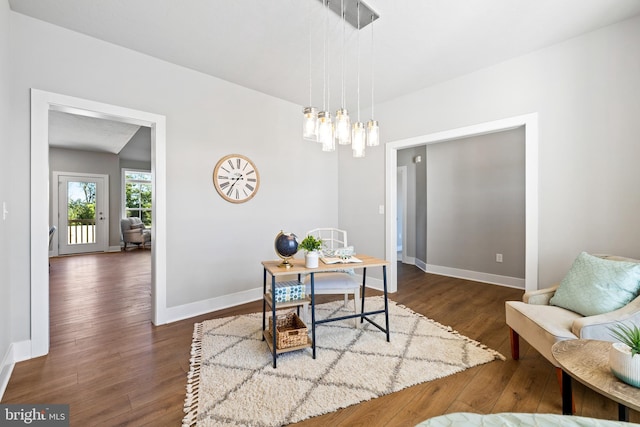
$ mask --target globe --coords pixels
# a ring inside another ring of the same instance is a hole
[[[275,250],[279,257],[283,259],[283,262],[279,265],[280,267],[289,268],[292,266],[289,260],[292,257],[297,253],[298,249],[298,243],[296,239],[296,235],[292,233],[280,231],[276,237],[274,242]]]

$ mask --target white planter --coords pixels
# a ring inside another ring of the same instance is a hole
[[[316,250],[311,252],[307,252],[305,255],[305,267],[308,268],[317,268],[318,266],[319,258],[319,254]]]
[[[609,355],[610,368],[614,375],[622,381],[635,387],[640,387],[640,354],[632,357],[630,348],[626,345],[621,343],[613,343]]]

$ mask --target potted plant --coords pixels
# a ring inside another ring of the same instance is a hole
[[[305,267],[310,268],[318,268],[319,251],[322,247],[322,240],[311,235],[307,235],[298,246],[305,251]]]
[[[610,367],[615,376],[622,381],[635,387],[640,387],[640,328],[635,325],[626,325],[622,323],[618,323],[610,329],[612,336],[620,341],[612,344],[609,356]]]

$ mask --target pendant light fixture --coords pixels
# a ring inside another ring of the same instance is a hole
[[[374,17],[375,16],[371,15],[371,119],[367,122],[366,136],[366,140],[367,146],[379,146],[379,127],[378,123],[374,118],[374,108],[375,104],[374,99],[374,38],[373,27]]]
[[[374,69],[373,46],[373,25],[371,35],[371,82],[372,118],[365,124],[360,119],[360,31],[369,24],[374,22],[379,16],[366,2],[358,0],[319,0],[324,8],[323,69],[322,110],[318,112],[318,109],[312,106],[312,29],[311,13],[309,13],[309,106],[303,109],[303,139],[321,142],[323,151],[335,151],[336,143],[346,145],[351,144],[354,157],[365,157],[365,146],[374,146],[379,145],[379,131],[378,122],[373,118],[374,102]],[[330,64],[329,9],[339,15],[342,22],[341,70],[341,106],[335,111],[335,124],[331,113],[330,82]],[[357,121],[353,122],[346,107],[345,60],[347,49],[346,23],[348,22],[357,31]]]
[[[360,120],[360,31],[358,31],[357,36],[357,121],[353,124],[352,139],[352,143],[353,157],[364,157],[365,153],[365,130],[364,125]],[[360,29],[360,3],[358,0],[357,5],[357,28]]]
[[[323,54],[323,110],[318,113],[318,142],[322,143],[322,151],[335,151],[335,145],[334,126],[331,114],[328,108],[330,101],[330,91],[329,87],[330,83],[329,77],[330,73],[329,68],[329,53],[328,26],[329,4],[329,0],[323,0],[323,4],[326,8],[325,15]]]
[[[341,71],[341,108],[336,111],[336,134],[335,136],[339,144],[346,145],[351,143],[351,126],[349,114],[346,108],[345,95],[345,63],[346,37],[345,33],[346,21],[345,17],[346,13],[344,6],[344,0],[341,0],[342,32]]]
[[[309,38],[309,93],[309,106],[303,109],[303,138],[312,141],[318,141],[318,112],[316,108],[312,106],[312,42],[311,7],[309,7],[308,16]]]

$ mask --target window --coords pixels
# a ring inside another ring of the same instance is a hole
[[[131,170],[123,170],[123,182],[124,208],[123,217],[139,217],[149,229],[152,225],[152,175],[149,171]]]

